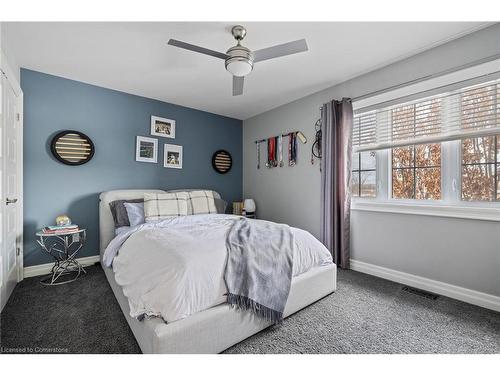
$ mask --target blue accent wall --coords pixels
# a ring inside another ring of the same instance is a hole
[[[242,122],[239,120],[83,83],[29,70],[21,69],[21,84],[24,94],[24,265],[29,266],[51,262],[51,257],[43,253],[35,241],[35,232],[43,226],[54,224],[55,216],[65,213],[76,223],[87,230],[88,240],[78,257],[98,255],[98,197],[100,192],[117,189],[140,188],[174,189],[183,188],[208,188],[218,191],[229,204],[242,198]],[[50,153],[50,141],[57,132],[65,129],[78,130],[89,136],[95,144],[95,155],[91,161],[81,166],[67,166],[57,161]],[[150,120],[151,114],[176,120],[176,139],[157,137],[159,145],[158,164],[135,162],[136,136],[150,136]],[[163,168],[163,148],[165,143],[183,145],[183,170]],[[211,165],[212,154],[219,149],[227,149],[233,156],[233,166],[229,173],[222,175],[214,171]]]

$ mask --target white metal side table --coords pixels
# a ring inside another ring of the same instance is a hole
[[[69,283],[75,281],[81,274],[86,272],[81,264],[76,259],[77,252],[84,246],[86,239],[86,229],[79,229],[81,230],[65,233],[60,233],[54,234],[39,232],[36,233],[37,241],[41,248],[54,258],[55,262],[50,274],[39,282],[45,285],[59,285]],[[68,276],[74,275],[68,279]]]

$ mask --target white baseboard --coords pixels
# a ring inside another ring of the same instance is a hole
[[[350,268],[353,270],[379,277],[441,295],[500,312],[500,297],[469,289],[422,277],[371,264],[351,259],[350,262]]]
[[[24,267],[24,278],[27,278],[36,276],[45,275],[50,273],[54,263],[48,263],[44,264],[26,267]],[[83,266],[89,266],[94,264],[100,261],[99,255],[94,255],[96,256],[91,256],[87,257],[77,258],[77,261]]]

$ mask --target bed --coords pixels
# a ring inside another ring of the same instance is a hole
[[[268,327],[271,323],[256,316],[248,311],[233,308],[229,305],[224,303],[196,313],[185,318],[167,324],[161,318],[151,318],[140,321],[130,315],[130,309],[128,301],[121,288],[116,281],[112,268],[103,267],[107,279],[130,327],[143,353],[219,353],[239,342]],[[334,263],[326,266],[316,267],[293,278],[289,295],[283,316],[286,317],[309,305],[331,293],[336,290],[336,267]],[[101,261],[105,249],[114,236],[114,222],[109,206],[110,202],[121,199],[129,200],[142,198],[145,193],[164,193],[160,190],[115,190],[101,193],[99,210],[100,222],[100,247]],[[221,196],[214,192],[217,197]]]

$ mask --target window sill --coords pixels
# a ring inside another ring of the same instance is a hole
[[[500,208],[465,206],[453,206],[441,204],[420,204],[393,202],[379,202],[357,201],[352,201],[351,210],[360,211],[382,212],[404,214],[431,216],[446,217],[468,219],[500,222]]]

